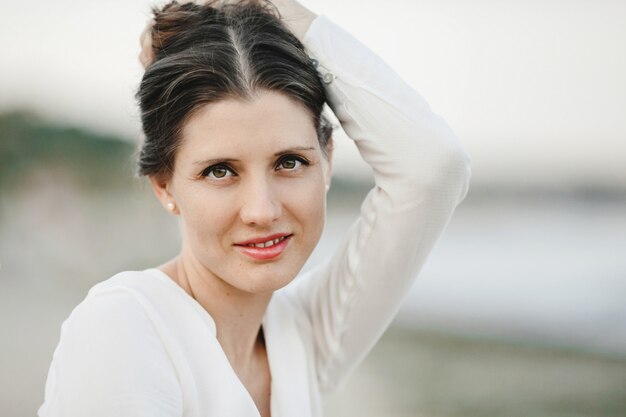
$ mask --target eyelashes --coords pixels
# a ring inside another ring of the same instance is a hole
[[[279,158],[274,167],[275,172],[276,171],[297,172],[303,168],[308,166],[312,163],[307,159],[298,155],[293,155],[285,155]],[[228,163],[219,163],[210,166],[203,170],[201,174],[202,176],[216,180],[222,180],[228,178],[233,177],[238,175],[235,169]]]
[[[295,155],[285,155],[278,160],[275,169],[281,166],[283,170],[295,171],[303,166],[310,166],[310,161],[303,157]]]
[[[228,166],[224,164],[217,164],[209,167],[205,169],[202,173],[202,177],[208,177],[214,179],[221,179],[236,175],[234,171]]]

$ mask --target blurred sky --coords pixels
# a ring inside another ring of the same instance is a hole
[[[626,187],[626,9],[624,0],[478,0],[469,2],[458,0],[389,1],[353,0],[306,0],[302,3],[345,27],[386,60],[425,97],[435,111],[447,119],[468,149],[473,161],[473,185],[570,186]],[[3,0],[0,16],[0,111],[17,107],[34,109],[48,117],[139,139],[140,131],[133,95],[142,73],[137,57],[139,50],[138,37],[149,15],[149,6],[156,2],[144,0],[74,1],[65,0],[20,2]],[[342,141],[334,165],[337,173],[362,175],[364,169],[349,141]]]

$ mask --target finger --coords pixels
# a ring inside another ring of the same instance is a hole
[[[142,32],[139,40],[141,48],[141,51],[139,55],[139,59],[144,69],[148,67],[153,60],[152,41],[152,29],[155,23],[154,19],[150,19],[147,23],[146,26]]]

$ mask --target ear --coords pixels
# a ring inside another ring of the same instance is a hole
[[[175,200],[171,192],[170,179],[166,178],[162,175],[156,174],[149,177],[152,188],[157,198],[161,203],[164,208],[169,212],[173,214],[180,214]]]
[[[331,136],[328,141],[326,149],[326,156],[324,164],[324,175],[326,187],[326,192],[330,189],[332,177],[332,162],[334,146],[334,142],[332,136]]]

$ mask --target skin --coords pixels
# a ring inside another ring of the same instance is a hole
[[[184,126],[181,145],[175,158],[174,172],[167,178],[153,176],[150,180],[156,196],[167,210],[180,218],[182,245],[180,254],[159,267],[207,310],[216,323],[218,340],[233,369],[254,400],[261,416],[270,417],[270,394],[271,378],[261,323],[273,292],[293,280],[318,242],[323,228],[326,202],[326,192],[330,184],[332,149],[330,144],[325,156],[318,142],[312,117],[303,106],[281,93],[262,90],[250,102],[231,99],[207,105],[195,114]],[[283,253],[272,260],[258,260],[241,253],[235,243],[275,233],[288,233],[292,235]],[[301,41],[316,15],[294,0],[275,0],[285,24]],[[153,60],[149,31],[154,21],[149,21],[141,36],[142,50],[139,59],[145,69]],[[224,165],[223,159],[233,160]]]
[[[264,314],[273,292],[292,281],[312,252],[322,233],[326,206],[326,193],[331,175],[331,164],[320,147],[311,115],[305,108],[281,92],[262,90],[250,101],[228,99],[202,107],[184,126],[182,143],[176,155],[173,174],[168,178],[151,177],[151,184],[162,205],[175,204],[171,212],[180,217],[182,249],[177,257],[159,267],[201,304],[216,322],[218,340],[235,371],[255,400],[260,410],[269,411],[269,369],[261,325]],[[276,259],[260,260],[246,255],[237,244],[255,238],[270,236],[277,233],[285,233],[291,236],[284,251]]]
[[[291,282],[300,270],[318,242],[323,229],[327,190],[331,176],[330,148],[326,157],[320,147],[311,115],[304,107],[282,93],[264,90],[248,101],[230,99],[207,105],[195,114],[184,126],[181,145],[176,154],[173,173],[167,178],[151,177],[151,183],[156,195],[164,206],[180,218],[182,245],[180,255],[159,267],[201,304],[214,319],[217,327],[217,338],[237,375],[252,396],[262,416],[270,416],[270,372],[261,325],[264,314],[273,292]],[[239,244],[248,240],[273,235],[277,233],[289,235],[287,246],[278,257],[267,260],[255,259],[243,253]]]

